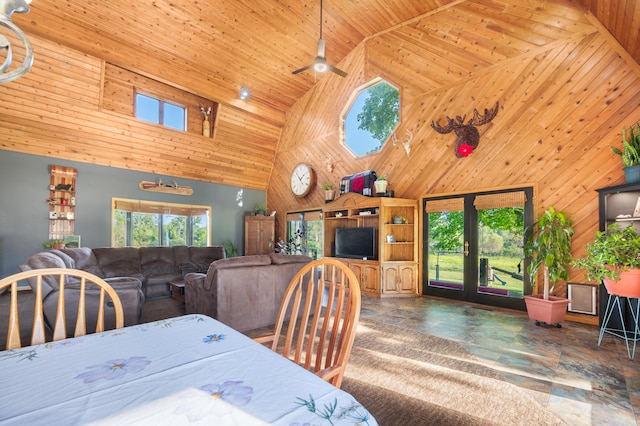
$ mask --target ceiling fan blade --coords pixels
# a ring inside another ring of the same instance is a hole
[[[296,70],[292,72],[292,74],[296,74],[300,73],[309,69],[313,66],[313,63],[302,68]]]
[[[346,77],[347,75],[347,73],[329,64],[327,64],[327,66],[328,70],[337,74],[341,76],[342,77]]]

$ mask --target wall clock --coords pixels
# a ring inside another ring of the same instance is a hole
[[[307,195],[312,188],[315,181],[315,174],[312,168],[308,165],[304,163],[299,163],[294,169],[291,175],[290,187],[294,195],[298,197],[303,197]]]

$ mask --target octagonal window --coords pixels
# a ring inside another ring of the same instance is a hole
[[[378,152],[394,131],[399,122],[399,90],[384,80],[377,79],[357,91],[343,114],[344,132],[344,144],[358,157]]]

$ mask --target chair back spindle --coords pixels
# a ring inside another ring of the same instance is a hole
[[[18,283],[23,280],[35,278],[33,318],[31,336],[31,345],[41,344],[46,342],[47,328],[44,315],[43,298],[43,277],[57,277],[59,288],[56,311],[51,340],[55,341],[67,338],[66,309],[69,309],[65,299],[65,289],[69,278],[77,280],[80,289],[77,307],[77,318],[73,335],[75,337],[87,334],[87,320],[86,293],[96,287],[99,289],[99,304],[95,332],[105,331],[105,312],[106,296],[112,301],[115,318],[115,328],[122,328],[124,324],[124,316],[122,304],[116,292],[110,285],[100,278],[88,272],[80,270],[63,268],[46,268],[26,271],[10,276],[0,280],[0,292],[8,287],[10,294],[9,318],[6,345],[6,349],[16,349],[22,347],[20,332],[18,302]]]
[[[310,263],[301,269],[292,280],[284,296],[277,319],[273,335],[257,338],[256,341],[263,343],[271,342],[271,349],[318,375],[338,387],[341,383],[353,343],[360,312],[361,298],[359,283],[353,272],[343,263],[334,258],[324,258]]]

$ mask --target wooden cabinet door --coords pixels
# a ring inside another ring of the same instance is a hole
[[[384,265],[382,268],[382,286],[384,294],[417,294],[417,265],[413,264],[399,264],[397,265]]]
[[[371,295],[380,295],[380,271],[378,263],[369,262],[349,261],[349,267],[354,273],[358,279],[360,284],[360,288],[363,293],[367,293]]]
[[[379,295],[380,293],[380,269],[378,264],[367,264],[363,266],[362,277],[364,283],[364,287],[365,291]]]
[[[270,216],[247,216],[245,219],[245,245],[244,250],[246,255],[267,254],[273,252],[273,244],[275,236],[275,218]]]
[[[386,265],[382,267],[382,285],[383,293],[387,294],[392,293],[399,293],[398,284],[398,268],[394,266],[386,266]]]
[[[417,264],[404,264],[398,266],[397,287],[400,293],[407,294],[417,294]]]
[[[358,263],[353,262],[349,262],[348,265],[349,268],[354,274],[357,278],[358,279],[361,292],[365,291],[364,283],[362,279],[362,265]]]

